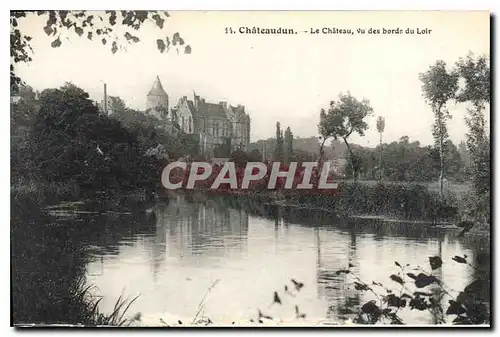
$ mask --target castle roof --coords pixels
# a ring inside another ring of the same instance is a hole
[[[202,102],[199,107],[200,113],[208,117],[221,118],[226,119],[227,117],[225,112],[222,106],[219,104],[208,103]]]
[[[155,81],[152,87],[147,96],[168,96],[163,87],[160,80],[159,76],[157,76]]]
[[[211,103],[207,103],[197,97],[198,101],[198,108],[195,108],[195,104],[190,100],[186,100],[188,108],[193,116],[198,117],[205,117],[216,118],[227,119],[227,116],[222,105],[218,104]]]

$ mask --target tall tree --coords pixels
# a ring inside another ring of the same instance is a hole
[[[320,115],[319,132],[321,136],[322,140],[320,151],[320,162],[322,163],[323,159],[322,157],[323,147],[326,140],[333,137],[336,141],[339,137],[343,140],[349,152],[349,160],[354,176],[355,183],[357,180],[361,162],[359,156],[354,155],[353,150],[348,141],[349,137],[355,132],[364,137],[365,132],[368,128],[365,118],[373,113],[373,109],[370,105],[369,101],[365,99],[359,101],[349,93],[339,95],[339,101],[331,101],[328,111],[322,109]]]
[[[475,198],[472,212],[475,219],[482,224],[490,225],[491,221],[490,198],[491,174],[490,136],[486,129],[485,112],[486,108],[490,106],[491,94],[491,80],[489,60],[486,56],[475,57],[471,52],[465,59],[459,59],[456,65],[460,77],[464,80],[465,84],[457,94],[457,102],[471,103],[472,107],[467,109],[468,115],[466,118],[466,123],[469,129],[467,135],[467,146],[469,151],[472,176],[472,180],[475,192]]]
[[[467,145],[471,158],[471,162],[473,177],[473,182],[475,190],[478,195],[483,195],[490,190],[490,151],[489,147],[490,140],[486,130],[486,124],[484,111],[490,103],[490,72],[489,61],[484,55],[476,58],[473,54],[469,54],[465,59],[460,58],[456,65],[459,76],[465,80],[465,86],[457,93],[457,102],[467,102],[472,104],[472,108],[467,109],[468,115],[466,118],[466,123],[469,129],[467,136]]]
[[[379,169],[380,176],[381,180],[383,176],[382,167],[382,139],[383,133],[385,129],[385,118],[381,116],[378,116],[376,124],[377,132],[378,132],[380,136],[380,140],[379,145],[380,145],[379,152]]]
[[[276,139],[275,156],[275,160],[278,161],[283,161],[284,157],[284,145],[283,132],[281,129],[280,122],[276,122]]]
[[[11,90],[16,92],[22,81],[15,73],[14,64],[31,62],[34,52],[31,44],[32,38],[21,31],[24,22],[36,16],[47,18],[46,25],[39,29],[54,38],[50,45],[53,48],[61,47],[65,38],[72,35],[80,37],[85,36],[88,40],[98,41],[104,46],[108,46],[113,54],[127,45],[141,41],[135,34],[148,21],[152,22],[162,31],[155,42],[158,50],[162,53],[169,50],[173,45],[179,54],[181,47],[187,54],[191,53],[191,47],[185,43],[178,32],[164,38],[165,34],[163,30],[165,22],[170,16],[168,12],[162,11],[119,11],[111,10],[105,11],[55,10],[47,11],[10,11],[10,49],[11,61],[10,72]],[[115,30],[117,24],[121,27]]]
[[[426,100],[431,107],[434,114],[434,120],[432,132],[435,142],[435,146],[438,148],[440,157],[440,171],[439,182],[441,197],[444,196],[443,186],[445,170],[445,144],[449,136],[447,129],[447,120],[452,118],[445,105],[452,99],[453,99],[458,88],[458,75],[455,71],[449,72],[446,68],[446,63],[440,60],[430,67],[425,73],[421,73],[419,77],[423,84],[422,87],[423,94]]]
[[[382,135],[385,129],[385,118],[381,116],[378,116],[376,124],[377,132],[379,133],[380,137],[380,146],[382,143]]]
[[[284,135],[284,163],[288,165],[290,161],[290,157],[292,156],[293,150],[293,134],[289,126],[287,128]]]

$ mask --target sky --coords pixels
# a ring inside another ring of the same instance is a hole
[[[92,99],[99,101],[103,98],[103,84],[107,82],[108,94],[121,97],[130,108],[145,109],[147,94],[158,74],[173,105],[182,96],[192,97],[193,90],[210,102],[226,101],[231,105],[243,104],[251,118],[251,141],[275,136],[277,120],[284,127],[290,126],[295,136],[305,137],[316,136],[320,109],[327,108],[330,101],[338,98],[339,94],[349,92],[358,99],[368,99],[374,110],[374,115],[368,119],[369,129],[364,136],[352,135],[352,142],[366,146],[375,146],[380,139],[375,127],[377,116],[383,116],[387,121],[383,140],[391,142],[405,135],[426,145],[433,143],[431,129],[433,114],[423,98],[419,76],[438,60],[444,60],[450,66],[470,51],[476,54],[490,55],[490,13],[483,11],[417,11],[413,12],[349,11],[330,12],[314,11],[301,12],[287,11],[192,12],[173,11],[163,30],[149,23],[135,33],[142,41],[114,54],[98,41],[91,41],[72,33],[63,36],[61,48],[50,48],[52,39],[43,32],[46,18],[29,16],[19,23],[23,33],[32,36],[33,62],[16,66],[16,71],[26,82],[37,90],[58,87],[68,80],[89,92]],[[324,27],[356,30],[408,28],[432,30],[430,34],[397,35],[371,34],[310,34],[303,31]],[[450,138],[456,143],[464,140],[467,130],[464,120],[467,106],[452,103],[449,108],[453,118],[448,123]],[[178,32],[193,49],[189,55],[172,51],[162,54],[156,48],[156,39]],[[225,27],[293,28],[299,33],[292,35],[258,35],[225,34]]]

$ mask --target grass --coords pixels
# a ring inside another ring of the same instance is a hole
[[[61,200],[72,200],[78,198],[80,190],[76,183],[68,182],[50,182],[28,179],[19,179],[19,180],[12,182],[10,191],[13,204],[20,206],[32,204],[51,204],[59,202]]]
[[[98,308],[102,298],[97,299],[91,293],[93,286],[85,284],[84,278],[81,278],[76,287],[75,291],[72,295],[72,301],[74,310],[79,310],[80,318],[77,323],[92,326],[128,326],[135,320],[139,319],[140,315],[136,315],[132,318],[127,318],[126,315],[130,307],[140,296],[137,296],[130,300],[126,299],[121,295],[115,303],[113,311],[109,314],[101,313]]]
[[[304,195],[295,191],[287,192],[283,201],[289,205],[297,205],[303,208],[330,211],[341,217],[357,215],[374,215],[385,216],[405,220],[414,220],[445,221],[455,217],[456,209],[445,212],[446,207],[451,208],[456,206],[457,198],[455,194],[451,193],[442,200],[437,192],[429,191],[425,185],[417,184],[400,184],[380,182],[373,184],[357,184],[341,182],[334,196],[326,195]]]
[[[204,302],[206,298],[213,288],[218,284],[219,280],[216,280],[208,289],[201,301],[200,301],[197,312],[195,316],[192,321],[192,324],[195,324],[200,314],[204,307]]]
[[[128,327],[133,323],[141,320],[141,313],[136,313],[133,317],[126,316],[132,304],[140,297],[138,296],[131,299],[127,299],[122,295],[117,299],[112,312],[107,314],[100,312],[98,308],[102,298],[97,299],[92,293],[93,286],[85,284],[85,278],[81,277],[74,287],[75,291],[70,296],[71,308],[79,313],[75,314],[79,317],[76,321],[66,323],[81,324],[88,326],[101,326]],[[204,303],[208,295],[219,282],[217,279],[208,289],[199,304],[196,314],[190,325],[204,325],[213,323],[208,317],[200,317],[204,308]],[[165,326],[169,327],[170,325],[160,320]]]
[[[130,300],[125,299],[122,294],[116,301],[113,311],[109,314],[104,314],[99,311],[98,306],[102,299],[102,298],[97,299],[91,294],[92,286],[83,286],[83,282],[78,288],[77,292],[74,296],[72,301],[80,304],[83,315],[83,320],[79,323],[88,326],[103,326],[124,327],[128,327],[133,323],[141,320],[141,316],[140,312],[131,317],[126,316],[131,306],[139,297],[138,295]],[[191,325],[209,325],[213,323],[208,317],[200,317],[200,315],[203,311],[204,307],[204,303],[208,295],[219,282],[217,279],[208,289],[198,306],[196,314],[191,323]],[[171,325],[165,322],[160,317],[160,322],[164,324],[166,327],[170,327]],[[182,325],[181,321],[177,322]]]
[[[453,193],[459,195],[470,192],[472,188],[472,184],[469,182],[460,183],[450,182],[444,182],[444,189],[445,193]],[[431,182],[415,182],[419,184],[426,186],[430,192],[440,193],[439,182]],[[358,180],[358,183],[367,185],[371,186],[376,185],[381,181],[373,180]],[[384,180],[382,181],[384,184],[405,185],[410,185],[414,183],[412,182],[388,181]],[[353,179],[352,181],[347,179],[342,181],[348,183],[353,183]]]

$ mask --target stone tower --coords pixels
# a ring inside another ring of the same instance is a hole
[[[154,116],[160,119],[168,118],[169,104],[169,99],[167,94],[164,90],[161,83],[159,76],[157,76],[155,81],[152,87],[147,96],[147,101],[146,108],[149,114]]]

